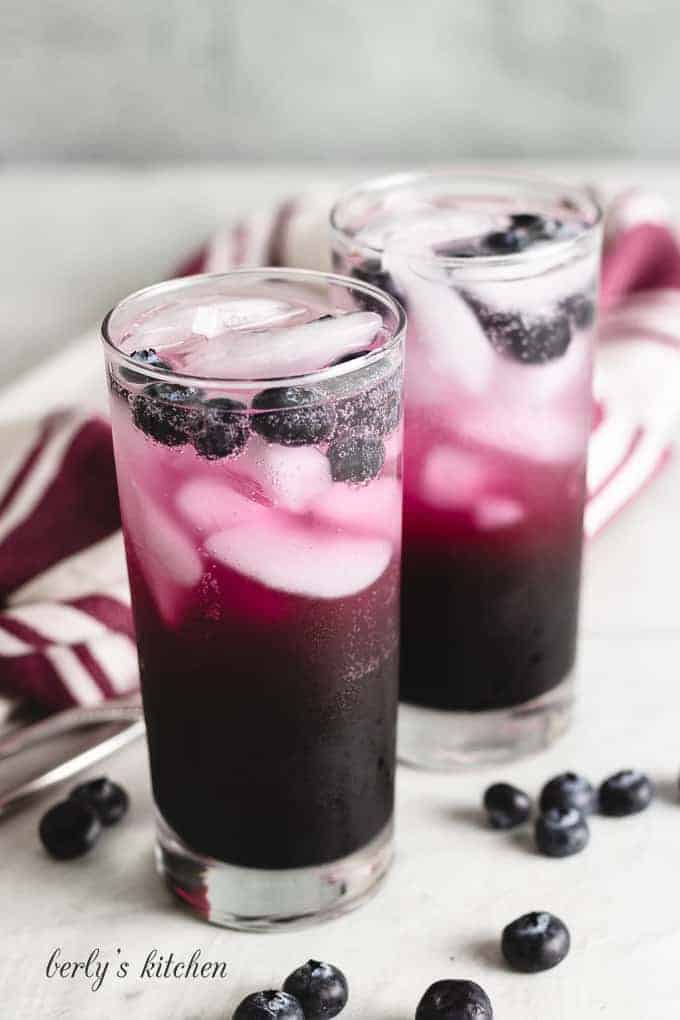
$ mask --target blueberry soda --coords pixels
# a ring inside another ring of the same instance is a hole
[[[446,173],[381,179],[341,198],[332,215],[335,266],[354,278],[369,281],[401,299],[409,320],[406,383],[404,533],[400,754],[416,764],[440,768],[512,756],[548,743],[568,724],[579,596],[586,451],[591,413],[592,353],[598,281],[600,213],[590,195],[548,184],[505,177]]]
[[[177,893],[211,920],[243,927],[259,927],[340,910],[361,900],[385,872],[390,856],[397,688],[401,505],[401,309],[378,292],[336,277],[283,271],[244,271],[163,284],[128,298],[107,318],[105,329],[118,482],[138,644],[154,797],[159,817],[160,868]]]

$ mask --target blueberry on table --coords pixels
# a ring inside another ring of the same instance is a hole
[[[491,826],[496,829],[510,829],[527,821],[531,811],[531,801],[527,794],[508,783],[499,782],[489,786],[484,795],[484,804]]]
[[[238,1006],[233,1014],[232,1020],[305,1020],[305,1015],[299,1002],[293,996],[279,990],[265,990],[248,995]]]
[[[246,405],[241,402],[225,397],[209,399],[203,403],[204,417],[199,430],[193,438],[193,444],[198,454],[210,461],[234,456],[241,452],[248,441],[250,426]]]
[[[284,990],[298,1000],[302,1007],[306,1020],[325,1020],[337,1016],[348,1002],[348,983],[342,971],[330,964],[311,959],[290,974],[284,984]]]
[[[597,807],[597,797],[594,789],[588,780],[573,772],[566,772],[552,778],[543,788],[540,798],[540,808],[543,813],[553,808],[567,809],[574,808],[584,814],[589,814],[595,811]]]
[[[565,924],[553,914],[543,911],[536,911],[522,916],[507,926],[502,933],[501,947],[504,958],[513,969],[525,973],[535,973],[549,969],[560,963],[568,954],[570,947],[570,934]]]
[[[189,442],[199,426],[201,414],[196,405],[200,403],[202,392],[197,389],[171,383],[152,383],[144,387],[143,391],[133,399],[133,420],[135,425],[151,438],[164,445],[171,447],[180,446]]]
[[[88,804],[82,801],[71,799],[58,803],[48,810],[40,821],[39,830],[40,838],[46,850],[54,857],[61,860],[72,859],[83,855],[94,847],[102,831],[102,824],[95,810]]]
[[[289,446],[312,445],[322,442],[330,437],[335,425],[335,409],[324,393],[315,388],[291,387],[266,389],[256,394],[252,401],[252,409],[258,412],[251,417],[251,428],[260,435],[271,442]]]
[[[424,994],[416,1010],[415,1020],[493,1020],[493,1011],[490,1000],[482,988],[476,983],[466,980],[440,980],[431,985]]]
[[[327,454],[331,470],[331,475],[334,481],[361,484],[368,482],[379,474],[385,461],[385,448],[381,439],[370,436],[358,436],[350,434],[332,441],[328,448]]]
[[[636,770],[623,770],[611,776],[601,784],[599,792],[599,806],[602,814],[614,817],[621,817],[640,812],[647,808],[654,798],[654,788],[650,779],[643,773]]]
[[[140,363],[154,369],[171,371],[172,367],[160,357],[153,348],[134,351],[128,356],[132,359]],[[120,367],[120,375],[128,381],[135,383],[142,383],[146,381],[145,376],[126,367]]]
[[[104,777],[102,777],[78,785],[71,792],[70,799],[85,803],[94,810],[103,825],[110,826],[120,821],[127,811],[129,806],[129,799],[125,790],[119,785]]]
[[[589,841],[589,829],[585,818],[580,811],[574,808],[552,808],[543,814],[537,819],[535,827],[535,840],[537,848],[541,853],[551,857],[560,858],[573,855],[583,850]]]

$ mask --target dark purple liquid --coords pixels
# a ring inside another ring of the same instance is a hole
[[[128,552],[142,673],[142,682],[154,797],[165,820],[192,850],[242,866],[276,869],[319,864],[341,858],[361,848],[383,829],[393,811],[394,733],[397,677],[398,565],[394,562],[372,586],[354,596],[338,599],[311,599],[270,590],[222,566],[214,570],[209,588],[198,587],[181,625],[174,630],[159,617],[132,548]]]
[[[480,530],[464,512],[436,512],[430,506],[423,510],[412,495],[406,499],[402,596],[401,699],[428,708],[464,711],[499,709],[525,703],[557,686],[568,675],[574,663],[578,613],[582,538],[582,489],[578,466],[564,469],[540,469],[524,477],[517,475],[517,484],[531,494],[533,512],[529,519],[507,528]]]

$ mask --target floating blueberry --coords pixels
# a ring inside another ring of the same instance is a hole
[[[387,293],[405,306],[405,302],[389,272],[383,270],[381,261],[377,259],[367,259],[360,265],[353,266],[350,272],[351,277],[360,281],[371,285]],[[385,307],[370,295],[356,291],[355,298],[366,311],[375,311],[379,314],[384,315]]]
[[[337,416],[337,424],[336,435],[356,430],[378,437],[386,436],[395,429],[399,422],[402,411],[400,390],[397,379],[391,379],[355,395],[338,401],[336,408]]]
[[[70,799],[82,802],[90,806],[96,813],[103,825],[108,826],[117,823],[127,812],[129,805],[129,799],[127,794],[121,786],[103,777],[75,786],[70,795]]]
[[[154,369],[171,371],[172,369],[170,365],[158,356],[157,352],[153,348],[149,348],[132,352],[129,357],[138,362],[142,365],[146,365]],[[146,381],[146,377],[142,374],[130,369],[126,367],[121,367],[120,371],[120,375],[128,381],[135,383],[142,383]]]
[[[234,456],[244,448],[248,440],[250,425],[246,405],[241,402],[225,397],[209,399],[203,403],[204,417],[200,429],[192,440],[198,454],[209,460],[221,459]]]
[[[586,329],[593,323],[595,316],[595,302],[593,298],[583,294],[576,294],[564,299],[561,303],[561,307],[575,329]]]
[[[265,990],[248,995],[238,1006],[233,1014],[232,1020],[305,1020],[305,1015],[299,1002],[293,996],[279,990]]]
[[[542,911],[529,913],[520,917],[505,928],[502,934],[501,946],[503,955],[507,962],[514,970],[526,973],[537,973],[554,967],[566,957],[570,948],[570,934],[565,924],[559,918],[548,912]]]
[[[475,313],[491,344],[501,355],[528,364],[541,364],[564,355],[571,341],[571,330],[568,316],[560,310],[551,317],[528,318],[516,312],[499,312],[493,310],[469,294],[462,291],[462,295]]]
[[[545,855],[558,858],[569,856],[582,851],[586,846],[589,840],[589,829],[585,817],[575,808],[564,809],[552,808],[537,819],[535,827],[535,840],[538,850]]]
[[[544,226],[545,222],[544,218],[540,214],[526,213],[517,213],[510,216],[513,227],[535,233],[541,232]]]
[[[332,441],[327,452],[333,480],[339,482],[349,482],[357,484],[368,482],[379,474],[385,461],[385,449],[382,440],[376,437],[347,434]]]
[[[327,1020],[338,1015],[348,1002],[348,983],[342,971],[330,964],[311,959],[290,974],[284,984],[284,990],[300,1002],[306,1020]]]
[[[647,808],[654,797],[654,788],[650,779],[644,774],[636,770],[623,770],[611,776],[601,784],[599,792],[599,805],[601,813],[613,817],[621,817],[640,812]]]
[[[553,808],[567,809],[574,808],[586,815],[595,811],[597,807],[597,797],[594,789],[588,780],[573,772],[566,772],[551,779],[543,788],[540,799],[540,810],[545,812]]]
[[[263,412],[251,416],[251,426],[253,430],[271,442],[291,446],[318,444],[329,438],[334,429],[336,417],[335,410],[325,394],[317,389],[297,387],[267,389],[256,394],[252,401],[252,409]],[[265,410],[274,406],[277,410]]]
[[[484,795],[484,804],[491,826],[496,829],[509,829],[524,823],[529,817],[531,809],[531,801],[527,794],[521,790],[509,784],[500,782],[489,786]]]
[[[174,447],[186,444],[198,430],[201,419],[201,412],[197,407],[203,394],[200,390],[171,383],[153,383],[144,387],[143,391],[133,399],[133,420],[135,425],[151,438],[167,446]]]
[[[440,980],[431,985],[424,994],[416,1010],[415,1020],[493,1020],[493,1011],[490,1000],[482,988],[474,982],[466,980]]]
[[[39,827],[40,838],[45,848],[53,857],[63,860],[73,859],[84,854],[94,847],[101,833],[102,825],[97,813],[89,804],[79,800],[71,799],[58,803],[48,810],[41,820]]]
[[[502,255],[515,253],[525,249],[530,241],[528,234],[524,233],[510,229],[511,230],[493,232],[485,236],[483,240],[483,247],[486,254]]]

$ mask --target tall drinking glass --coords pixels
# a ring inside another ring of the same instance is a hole
[[[136,629],[157,825],[158,868],[176,894],[204,918],[223,925],[256,929],[343,912],[364,900],[386,873],[391,858],[397,682],[401,507],[401,369],[404,316],[397,303],[374,288],[327,274],[277,270],[245,271],[170,281],[134,294],[112,310],[103,325],[118,481]]]
[[[550,183],[508,176],[448,173],[390,177],[362,186],[341,199],[332,211],[332,242],[336,267],[354,278],[372,283],[401,299],[409,319],[406,385],[405,479],[401,697],[398,751],[406,761],[436,769],[508,758],[545,746],[564,730],[570,718],[579,597],[586,448],[591,417],[591,370],[600,250],[600,211],[590,194]]]

